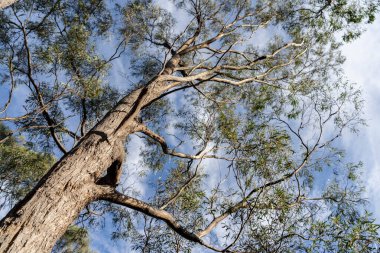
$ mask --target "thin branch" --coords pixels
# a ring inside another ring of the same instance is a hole
[[[9,92],[8,99],[3,108],[0,112],[0,114],[4,113],[7,109],[11,102],[13,93],[15,86],[14,76],[13,71],[13,66],[12,62],[14,55],[13,49],[12,51],[12,55],[9,59],[8,64],[9,68],[10,80],[11,84],[11,88]]]
[[[28,36],[32,31],[37,29],[41,27],[44,23],[47,18],[55,11],[57,6],[59,5],[61,0],[57,0],[46,15],[45,15],[37,25],[30,27],[29,28],[29,32],[28,30],[27,34]]]
[[[142,124],[140,124],[135,131],[143,133],[160,144],[163,152],[168,155],[170,155],[175,156],[180,158],[197,159],[204,159],[208,158],[221,159],[229,161],[233,161],[234,159],[212,155],[207,155],[205,154],[211,150],[206,150],[206,147],[195,155],[186,154],[181,152],[176,152],[176,151],[169,148],[167,143],[165,139],[156,133],[151,130],[146,126]]]
[[[248,205],[248,201],[253,194],[257,192],[263,191],[265,189],[269,187],[280,183],[290,178],[298,173],[306,164],[310,157],[311,153],[310,153],[305,156],[305,157],[302,163],[292,172],[284,175],[280,178],[276,180],[266,183],[263,185],[259,187],[252,189],[244,199],[227,209],[224,213],[217,217],[203,230],[197,233],[198,237],[203,237],[210,233],[216,226],[230,215],[236,212],[240,209],[245,207]]]
[[[40,91],[38,86],[33,77],[32,62],[32,58],[30,49],[28,44],[27,35],[25,28],[22,24],[22,23],[19,19],[16,13],[14,13],[16,17],[19,21],[22,28],[23,37],[24,41],[24,45],[26,50],[27,56],[27,76],[30,82],[34,88],[34,90],[36,93],[36,97],[38,104],[41,108],[45,108],[43,97]],[[67,153],[66,149],[63,144],[59,139],[57,135],[56,131],[53,125],[55,125],[55,122],[51,117],[46,109],[42,109],[42,114],[46,121],[49,126],[49,130],[53,139],[55,142],[60,151],[65,154]]]
[[[174,195],[167,200],[165,204],[163,204],[160,208],[160,210],[163,210],[167,208],[167,206],[168,206],[177,200],[178,198],[184,191],[194,180],[197,176],[198,169],[200,165],[202,160],[196,165],[195,171],[192,176],[188,178],[188,179],[177,191]],[[191,160],[188,165],[189,168],[192,165],[192,161],[194,160]]]

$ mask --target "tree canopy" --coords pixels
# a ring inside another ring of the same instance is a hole
[[[361,178],[362,163],[347,158],[339,144],[340,137],[347,131],[357,131],[363,123],[361,91],[346,79],[342,70],[344,58],[340,50],[342,45],[359,37],[366,23],[372,23],[380,3],[374,0],[309,0],[275,1],[175,0],[165,3],[150,0],[118,1],[24,0],[0,11],[0,92],[8,91],[0,116],[0,190],[2,207],[11,207],[31,190],[55,162],[60,163],[93,132],[108,142],[108,136],[91,130],[113,110],[127,98],[132,98],[130,115],[138,114],[134,119],[137,131],[124,137],[126,157],[123,161],[123,177],[113,182],[98,180],[98,185],[112,185],[116,190],[91,202],[79,213],[76,221],[56,245],[56,252],[90,252],[86,229],[112,221],[114,225],[113,238],[127,241],[136,252],[190,252],[199,247],[216,252],[372,252],[380,249],[378,226],[367,208]],[[14,107],[14,97],[21,92],[25,95],[15,115],[10,112]],[[121,119],[121,123],[112,130],[116,133],[127,120]],[[144,187],[137,187],[138,182],[144,182]]]

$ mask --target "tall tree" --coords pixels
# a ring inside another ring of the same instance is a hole
[[[0,119],[7,122],[14,131],[2,136],[2,146],[15,132],[21,132],[34,143],[33,150],[59,153],[63,155],[23,199],[15,205],[1,222],[0,237],[0,252],[48,252],[78,216],[91,217],[94,208],[111,214],[118,225],[114,237],[130,239],[134,248],[146,252],[188,252],[198,245],[219,252],[342,252],[373,251],[379,248],[378,227],[365,208],[358,172],[360,165],[347,162],[336,141],[346,129],[355,131],[362,122],[360,92],[345,80],[341,67],[344,59],[339,50],[343,42],[360,36],[362,22],[372,23],[379,4],[376,0],[358,1],[334,0],[257,1],[191,0],[170,2],[174,10],[170,11],[149,0],[128,1],[125,5],[106,3],[100,0],[80,1],[54,1],[37,0],[18,2],[0,13],[0,60],[2,81],[9,84],[9,97],[1,113],[9,108],[15,89],[22,86],[28,89],[24,114]],[[119,185],[123,167],[129,172],[133,166],[125,155],[133,150],[130,140],[134,136],[139,136],[145,145],[141,152],[144,170],[139,172],[149,182],[146,196],[139,196],[132,185]],[[121,59],[129,63],[131,73],[124,73],[125,90],[117,89],[112,63]]]

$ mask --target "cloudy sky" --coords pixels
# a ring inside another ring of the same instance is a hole
[[[355,83],[362,88],[365,105],[364,111],[368,126],[362,128],[358,135],[354,135],[346,134],[343,138],[342,142],[346,149],[349,158],[356,161],[360,160],[364,162],[364,166],[365,170],[363,179],[367,187],[367,192],[371,207],[379,223],[380,221],[380,203],[379,199],[380,193],[380,67],[380,16],[374,24],[370,25],[365,33],[357,40],[345,46],[343,52],[347,59],[344,66],[346,74],[349,80]]]

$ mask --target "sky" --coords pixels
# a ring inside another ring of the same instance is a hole
[[[342,144],[346,149],[348,157],[353,160],[364,162],[364,172],[363,179],[367,188],[367,196],[371,207],[378,222],[380,222],[380,203],[379,199],[380,193],[380,66],[380,17],[378,16],[374,24],[369,25],[367,31],[357,40],[343,47],[343,53],[346,57],[344,68],[347,78],[361,88],[363,93],[365,118],[367,122],[367,127],[362,127],[358,135],[352,134],[345,134],[342,139]]]
[[[353,161],[363,161],[364,165],[364,170],[363,181],[367,188],[366,196],[370,202],[369,207],[373,212],[378,224],[380,221],[380,203],[379,199],[380,193],[380,67],[380,15],[375,23],[368,26],[366,32],[358,39],[343,47],[343,53],[346,57],[346,61],[344,65],[344,69],[348,80],[354,83],[362,89],[364,102],[364,117],[367,121],[367,126],[362,128],[358,134],[346,132],[341,141],[341,145],[345,148],[348,158]],[[92,230],[90,237],[93,248],[102,253],[118,253],[129,252],[129,245],[124,242],[114,242],[103,238],[106,233],[112,231],[111,226],[107,225],[104,229]],[[14,114],[22,103],[25,96],[23,89],[18,89],[10,112]],[[131,174],[129,183],[134,181],[135,187],[145,192],[144,182],[136,180],[136,182]],[[129,155],[131,165],[139,163],[138,152],[132,151]],[[125,71],[126,67],[122,63],[122,61],[116,61],[114,71]],[[141,145],[141,141],[136,137],[130,144],[135,146]],[[2,104],[6,96],[0,91],[0,104]],[[159,0],[163,6],[167,1]],[[179,29],[185,22],[179,22]],[[0,216],[4,215],[5,211],[1,211]],[[116,80],[117,84],[123,80]],[[173,8],[169,5],[166,5],[167,8]],[[138,151],[135,147],[133,150]],[[205,252],[201,250],[198,252]]]

